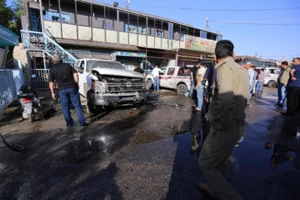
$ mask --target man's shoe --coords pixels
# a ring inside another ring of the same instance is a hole
[[[206,198],[210,200],[216,200],[219,198],[215,196],[214,196],[208,192],[207,188],[207,184],[203,183],[198,183],[197,186],[200,191],[203,192],[203,193],[205,197]]]
[[[81,125],[79,126],[86,127],[89,125],[89,124],[85,122]]]

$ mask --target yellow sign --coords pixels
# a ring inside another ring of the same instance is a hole
[[[193,50],[210,53],[214,53],[216,42],[216,41],[192,36],[188,35],[185,35],[185,48],[188,49]]]

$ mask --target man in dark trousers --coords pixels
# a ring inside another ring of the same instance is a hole
[[[249,93],[249,77],[246,71],[238,64],[233,60],[234,52],[233,54],[234,46],[230,40],[222,40],[217,42],[215,50],[216,72],[216,79],[212,88],[212,100],[209,106],[209,110],[205,117],[211,124],[210,131],[202,147],[198,162],[200,168],[207,180],[207,184],[202,183],[198,184],[199,189],[201,190],[211,197],[216,198],[220,197],[223,200],[240,200],[244,199],[240,195],[224,178],[223,173],[232,151],[236,144],[243,134],[245,116],[245,110]]]
[[[54,82],[55,80],[58,86],[60,102],[62,107],[63,114],[67,125],[70,129],[74,125],[74,121],[71,116],[70,111],[70,101],[75,108],[80,126],[87,126],[88,124],[86,123],[81,105],[78,89],[79,89],[78,83],[79,79],[78,75],[75,69],[69,65],[61,62],[61,58],[60,55],[55,55],[54,60],[54,66],[50,69],[49,74],[49,86],[53,100],[56,100],[56,96],[54,90]]]
[[[292,62],[293,67],[292,68],[290,71],[290,79],[287,86],[287,112],[282,114],[290,115],[295,113],[299,104],[300,100],[300,58],[294,58]]]

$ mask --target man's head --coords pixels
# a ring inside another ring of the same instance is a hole
[[[280,67],[284,69],[286,69],[288,66],[288,62],[287,61],[283,61],[283,63],[282,61]]]
[[[218,63],[218,60],[223,59],[229,57],[233,57],[234,55],[234,45],[231,41],[227,40],[221,40],[217,42],[215,49],[215,59]]]
[[[300,65],[300,58],[298,57],[297,57],[292,60],[292,64],[293,66],[296,65]]]
[[[138,68],[139,67],[137,63],[133,63],[134,68]]]
[[[56,64],[60,62],[61,60],[61,56],[58,54],[56,54],[53,59],[54,64]]]
[[[201,59],[200,58],[197,62],[196,66],[199,67],[203,66],[203,60]]]
[[[247,62],[247,63],[243,65],[244,68],[248,70],[251,69],[253,69],[253,65],[254,66],[251,62]]]

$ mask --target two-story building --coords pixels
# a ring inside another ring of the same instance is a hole
[[[155,64],[161,66],[165,65],[172,59],[176,65],[185,65],[194,63],[200,58],[212,58],[213,51],[217,40],[222,39],[222,35],[215,32],[209,31],[176,21],[132,10],[118,7],[117,4],[111,5],[96,2],[88,0],[25,0],[25,15],[22,19],[23,29],[46,33],[50,36],[62,47],[72,54],[80,58],[86,57],[118,60],[124,64],[128,64],[132,62],[138,62],[145,68]],[[34,63],[39,63],[35,59]]]

